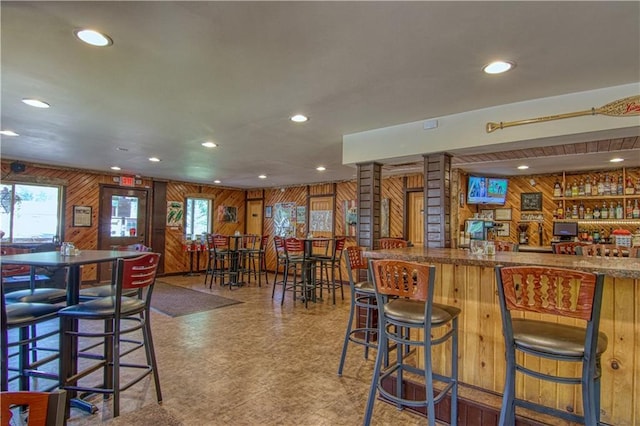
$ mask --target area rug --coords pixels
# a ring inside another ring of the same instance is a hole
[[[156,281],[152,295],[151,306],[154,310],[173,317],[177,317],[215,309],[240,303],[239,301],[178,286],[171,285],[160,281]]]

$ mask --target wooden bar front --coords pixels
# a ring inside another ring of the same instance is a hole
[[[602,357],[601,422],[617,425],[640,425],[640,259],[597,259],[549,254],[500,252],[493,256],[474,256],[463,250],[440,248],[411,247],[403,249],[367,251],[365,255],[371,258],[392,258],[435,264],[437,269],[435,302],[458,306],[462,311],[459,324],[459,382],[502,394],[504,384],[505,364],[501,319],[494,269],[494,265],[540,265],[601,272],[606,275],[600,328],[609,338],[608,348]],[[518,397],[576,413],[582,413],[580,387],[551,383],[517,374],[517,393]],[[580,366],[574,363],[559,363],[526,356],[525,363],[532,368],[538,368],[550,372],[580,376]],[[447,365],[447,346],[434,353],[434,368]],[[539,318],[554,321],[559,321],[554,317],[535,314]]]

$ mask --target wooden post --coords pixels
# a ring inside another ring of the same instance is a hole
[[[424,240],[424,247],[451,247],[451,216],[450,212],[451,208],[451,155],[444,153],[424,155]]]

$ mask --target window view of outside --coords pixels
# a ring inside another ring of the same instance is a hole
[[[3,241],[14,242],[51,242],[54,236],[59,235],[60,211],[60,188],[55,186],[48,186],[21,184],[1,184],[0,189],[0,230],[4,232]]]
[[[199,235],[211,232],[211,221],[212,201],[209,199],[187,198],[186,203],[185,233],[187,237],[194,239]]]
[[[117,195],[112,196],[111,205],[111,225],[110,232],[111,236],[127,236],[132,237],[137,235],[138,231],[138,198],[134,197],[122,196]]]

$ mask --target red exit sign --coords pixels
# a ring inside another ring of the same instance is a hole
[[[131,187],[135,186],[135,178],[133,177],[125,176],[121,176],[120,179],[120,185],[122,186],[126,186]]]

